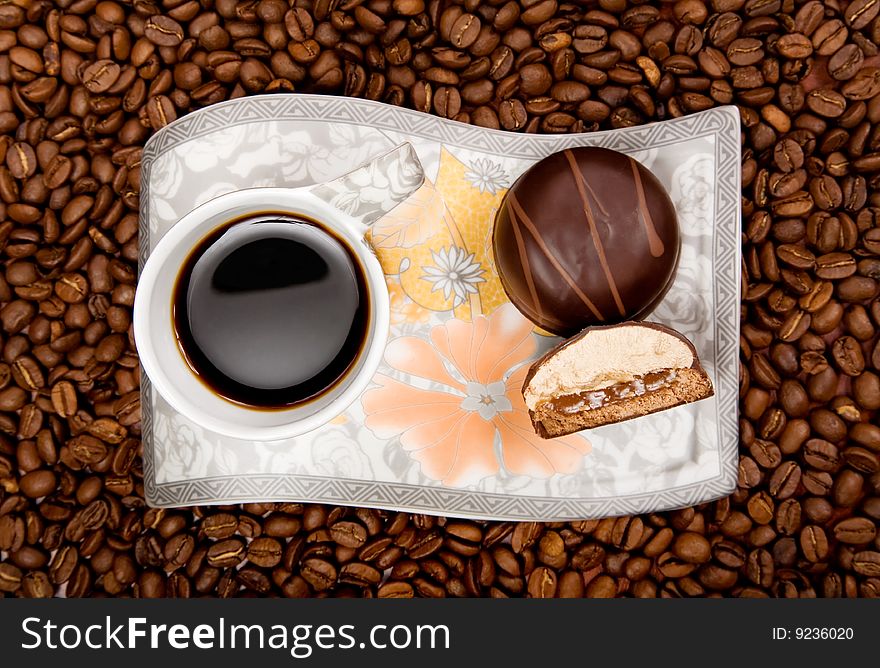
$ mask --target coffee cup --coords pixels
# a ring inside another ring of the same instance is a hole
[[[216,197],[187,213],[165,234],[152,251],[140,275],[133,312],[134,335],[142,367],[159,394],[178,412],[208,430],[234,438],[267,441],[289,438],[311,431],[339,415],[366,389],[383,355],[389,328],[389,295],[382,267],[365,237],[370,225],[418,189],[425,177],[412,145],[405,143],[332,181],[301,188],[266,187],[243,189]],[[290,336],[265,339],[258,330],[246,342],[248,327],[260,324],[240,316],[257,307],[255,299],[267,299],[260,316],[264,317],[282,295],[293,295],[293,304],[314,304],[317,297],[334,306],[342,300],[328,280],[330,260],[299,256],[286,261],[284,252],[302,248],[315,255],[303,242],[348,260],[359,293],[351,308],[357,308],[357,332],[353,324],[334,360],[337,372],[316,376],[291,386],[284,376],[285,365],[308,376],[325,350],[336,351],[335,333],[322,331],[322,323],[338,321],[336,310],[323,313],[324,321],[306,307],[295,311],[278,307],[272,322],[290,322]],[[265,237],[272,228],[270,238],[261,238],[262,247],[248,246],[257,277],[218,292],[218,273],[213,274],[204,294],[195,290],[194,270],[218,255],[214,268],[219,273],[234,260],[224,247],[234,235],[258,233]],[[218,310],[231,303],[232,321],[223,320],[222,310],[204,323],[200,341],[187,324],[216,297]],[[264,365],[245,368],[241,378],[223,368],[247,365],[248,354]],[[286,239],[285,225],[300,226],[309,237]],[[242,340],[222,340],[227,328]],[[226,385],[212,376],[219,368],[220,378],[235,377]],[[254,285],[272,288],[261,294],[252,293]],[[311,281],[315,266],[319,266],[319,280]],[[239,390],[252,386],[256,389],[250,394]],[[310,302],[295,299],[310,294]]]

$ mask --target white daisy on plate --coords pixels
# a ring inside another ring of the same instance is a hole
[[[484,420],[490,420],[499,412],[512,411],[512,404],[506,394],[506,384],[502,382],[497,382],[484,385],[470,380],[466,386],[467,395],[460,405],[463,410],[472,412],[477,411]]]
[[[507,174],[498,163],[495,163],[488,159],[482,158],[473,161],[470,165],[470,169],[465,172],[465,179],[482,193],[487,191],[494,195],[500,189],[506,187],[509,181]]]
[[[478,262],[473,261],[475,257],[473,253],[469,254],[463,249],[455,245],[448,248],[441,248],[438,252],[432,251],[435,266],[427,266],[423,267],[425,274],[422,279],[433,283],[432,292],[442,290],[445,298],[450,298],[454,293],[453,308],[457,307],[467,300],[469,294],[477,294],[476,284],[486,281],[483,275],[485,271]]]

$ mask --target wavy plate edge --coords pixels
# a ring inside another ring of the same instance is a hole
[[[739,255],[741,169],[740,120],[736,106],[719,107],[676,119],[627,128],[568,135],[527,135],[486,129],[372,101],[344,97],[303,94],[273,94],[230,100],[198,110],[161,129],[148,140],[142,154],[142,184],[139,218],[139,270],[149,255],[149,187],[152,162],[165,151],[224,127],[270,120],[321,120],[369,126],[462,147],[519,158],[538,159],[550,153],[574,146],[605,146],[626,152],[673,144],[701,136],[714,135],[718,177],[715,186],[715,246],[713,262],[716,309],[715,359],[720,473],[714,478],[665,490],[621,496],[581,498],[518,496],[389,482],[300,475],[241,475],[213,477],[157,484],[153,460],[151,384],[142,373],[141,396],[145,500],[152,508],[268,501],[329,503],[488,520],[561,521],[646,513],[691,506],[726,496],[736,488],[738,461],[738,356],[741,265]]]

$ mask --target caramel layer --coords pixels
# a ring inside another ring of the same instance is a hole
[[[676,369],[664,369],[637,376],[633,380],[615,384],[599,390],[592,390],[559,396],[543,402],[538,406],[548,410],[564,414],[573,414],[602,407],[646,394],[670,385],[676,378]]]

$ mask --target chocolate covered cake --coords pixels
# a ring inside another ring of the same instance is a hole
[[[534,363],[524,382],[523,395],[536,432],[546,438],[561,436],[585,429],[627,420],[712,396],[713,388],[709,378],[701,366],[694,346],[681,334],[667,327],[652,323],[628,322],[616,325],[590,328],[552,350]]]
[[[579,147],[552,154],[531,167],[509,190],[496,217],[493,238],[494,258],[504,290],[520,311],[539,326],[562,336],[571,336],[588,326],[642,319],[650,313],[663,297],[673,281],[680,250],[680,235],[675,209],[663,186],[649,170],[625,154],[604,148]]]

